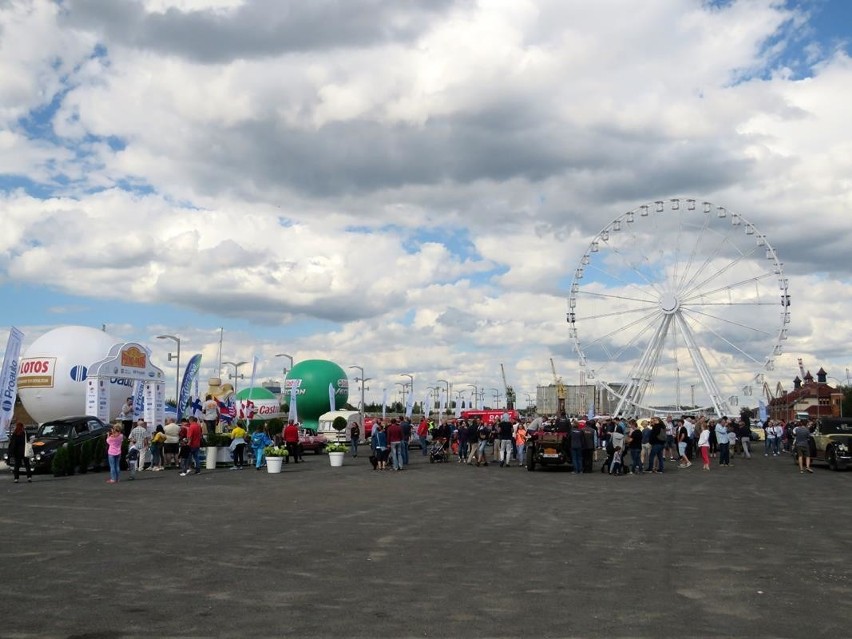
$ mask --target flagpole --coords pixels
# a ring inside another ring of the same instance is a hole
[[[220,327],[220,336],[218,348],[218,366],[216,376],[221,375],[222,361],[222,356],[223,334],[223,327]]]

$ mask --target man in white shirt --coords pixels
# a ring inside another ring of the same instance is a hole
[[[139,457],[138,466],[140,471],[144,470],[147,457],[149,453],[150,434],[147,428],[146,423],[143,419],[139,419],[136,426],[132,429],[128,438],[131,445],[135,443],[136,447],[139,451]]]

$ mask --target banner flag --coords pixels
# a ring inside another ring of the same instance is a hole
[[[414,394],[415,393],[411,392],[407,399],[405,411],[405,416],[410,419],[412,415],[414,406]]]
[[[133,382],[133,395],[134,421],[144,418],[145,401],[144,400],[144,382],[138,381]]]
[[[383,422],[386,417],[387,397],[387,388],[383,389],[382,404],[382,416]]]
[[[196,354],[188,362],[181,382],[177,407],[177,416],[178,420],[182,419],[189,416],[191,401],[192,399],[190,394],[193,383],[197,381],[197,377],[200,369],[201,361],[201,354]]]
[[[332,412],[336,410],[335,394],[335,390],[333,384],[329,383],[328,389],[329,397],[329,411]]]
[[[595,419],[595,415],[594,402],[590,402],[587,414],[587,419],[590,420]]]
[[[292,383],[290,389],[289,412],[288,416],[288,420],[294,423],[298,423],[297,402],[297,391],[298,389],[295,383]]]
[[[762,423],[766,423],[768,421],[768,417],[767,408],[765,402],[761,399],[759,402],[759,418]]]
[[[17,394],[20,355],[24,334],[17,328],[11,326],[0,374],[0,392],[2,396],[0,400],[0,441],[5,441],[9,438]]]

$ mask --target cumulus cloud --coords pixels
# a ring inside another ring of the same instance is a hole
[[[229,334],[236,347],[261,350],[266,375],[277,367],[269,326],[285,332],[299,358],[322,356],[369,363],[379,384],[393,384],[402,370],[500,388],[499,363],[505,362],[518,389],[548,382],[551,355],[568,381],[581,379],[565,321],[569,283],[593,236],[612,219],[646,201],[691,196],[727,206],[755,222],[781,254],[794,298],[790,345],[815,360],[838,358],[825,333],[849,334],[848,312],[827,313],[822,297],[849,288],[849,266],[841,259],[848,237],[850,150],[846,106],[852,98],[852,63],[843,49],[827,53],[808,38],[809,16],[801,8],[772,0],[707,4],[693,0],[648,0],[637,14],[630,3],[502,2],[283,2],[240,0],[71,0],[61,3],[15,0],[0,8],[0,170],[4,231],[0,236],[0,284],[49,285],[86,303],[53,304],[54,310],[114,303],[126,296],[157,309],[176,309],[214,323],[250,322],[263,336],[243,325]],[[217,336],[187,321],[180,329],[208,355]],[[141,335],[178,330],[151,323],[127,328]],[[678,240],[660,230],[647,252]],[[716,349],[717,366],[726,366],[723,349]]]

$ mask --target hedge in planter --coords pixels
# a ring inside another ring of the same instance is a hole
[[[69,450],[66,445],[62,445],[57,450],[53,458],[51,465],[51,469],[55,477],[60,477],[68,474],[70,461]]]

